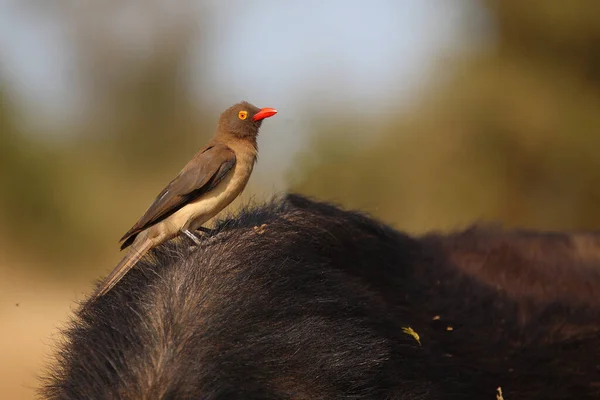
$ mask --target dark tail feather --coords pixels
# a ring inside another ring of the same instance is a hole
[[[123,277],[149,250],[152,246],[153,241],[146,239],[138,245],[134,244],[129,251],[106,278],[100,286],[99,286],[91,297],[91,299],[94,299],[104,295],[114,287]]]
[[[121,241],[125,238],[127,237],[127,240],[121,244],[120,249],[122,250],[131,245],[135,240],[138,234],[139,233],[134,233],[136,234],[131,234],[128,238],[126,234],[121,240]]]

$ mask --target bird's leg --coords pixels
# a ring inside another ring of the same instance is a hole
[[[185,234],[187,236],[197,245],[201,245],[201,243],[197,236],[195,235],[187,229],[182,229],[181,232]]]

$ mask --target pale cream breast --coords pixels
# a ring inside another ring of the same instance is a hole
[[[246,186],[253,169],[256,159],[257,151],[251,144],[246,142],[236,141],[227,145],[236,153],[236,163],[234,167],[220,183],[210,191],[189,204],[183,207],[162,222],[172,226],[178,230],[185,229],[195,230],[221,211],[235,199],[243,190]]]

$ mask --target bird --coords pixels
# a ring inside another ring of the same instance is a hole
[[[258,153],[257,136],[263,120],[276,114],[277,110],[273,108],[259,108],[245,101],[230,106],[220,115],[215,133],[209,142],[195,154],[179,173],[157,196],[142,216],[123,236],[119,241],[121,250],[131,246],[128,252],[92,294],[91,298],[95,299],[108,293],[150,249],[181,234],[187,235],[197,246],[201,243],[193,231],[208,231],[202,225],[215,216],[234,200],[245,188],[255,165]]]

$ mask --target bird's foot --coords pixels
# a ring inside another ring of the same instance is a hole
[[[197,245],[201,245],[201,242],[199,238],[187,229],[182,230],[182,232],[187,236]]]

